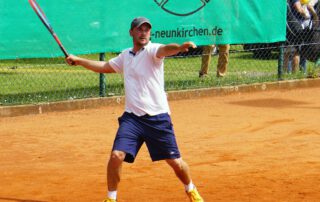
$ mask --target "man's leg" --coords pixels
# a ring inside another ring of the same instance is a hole
[[[184,184],[185,188],[186,191],[189,197],[191,202],[202,202],[204,201],[198,192],[196,188],[192,182],[190,173],[189,168],[189,167],[186,162],[181,159],[183,158],[179,158],[175,159],[166,159],[166,161],[173,169],[176,175],[183,184]]]
[[[220,45],[218,46],[219,52],[218,62],[217,67],[217,76],[220,77],[225,76],[225,74],[226,74],[229,61],[229,55],[230,45],[228,44],[224,45]]]
[[[208,70],[210,63],[211,59],[211,55],[213,50],[215,46],[213,45],[207,45],[209,46],[204,46],[203,48],[202,57],[202,61],[201,68],[199,72],[199,76],[200,78],[208,74]]]
[[[290,63],[289,65],[290,61],[292,61],[291,54],[292,56],[292,49],[289,45],[289,47],[286,47],[284,53],[283,67],[283,71],[284,73],[288,73],[289,71],[290,69],[291,71],[291,67],[289,67]]]
[[[106,201],[110,200],[110,201],[114,200],[115,202],[116,198],[118,185],[120,181],[122,164],[124,159],[126,155],[124,152],[115,150],[116,151],[112,151],[107,167],[107,174],[108,194],[108,199],[106,199]]]
[[[292,73],[294,73],[298,71],[299,70],[300,60],[300,55],[298,50],[296,50],[293,57],[292,62]]]
[[[191,178],[189,170],[189,167],[186,162],[183,161],[182,158],[177,158],[179,159],[166,159],[166,161],[173,169],[176,175],[180,180],[183,184],[187,185],[191,182]]]

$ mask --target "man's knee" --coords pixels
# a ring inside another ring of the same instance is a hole
[[[110,156],[109,163],[110,164],[113,166],[117,166],[121,165],[121,164],[125,158],[126,154],[125,152],[115,150],[114,152],[113,150]]]

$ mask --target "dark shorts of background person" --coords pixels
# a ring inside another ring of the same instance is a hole
[[[124,161],[129,163],[133,163],[140,149],[144,142],[145,142],[152,160],[153,161],[168,159],[173,159],[180,158],[180,153],[177,144],[170,116],[169,114],[165,113],[153,116],[147,115],[141,116],[137,116],[132,113],[124,112],[122,116],[118,119],[119,123],[119,128],[117,132],[112,151],[116,150],[125,152],[126,154]]]
[[[286,44],[289,45],[295,45],[297,46],[303,44],[307,37],[307,36],[305,35],[309,33],[307,31],[303,31],[298,33],[294,33],[292,30],[288,30],[286,36]]]
[[[307,28],[308,29],[306,29],[299,33],[294,33],[291,31],[287,31],[287,33],[286,38],[287,38],[286,42],[286,46],[293,46],[299,54],[301,53],[302,49],[308,49],[308,48],[310,45],[310,43],[315,43],[311,40],[314,38],[314,31]]]

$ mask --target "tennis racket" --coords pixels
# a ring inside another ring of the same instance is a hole
[[[65,57],[68,57],[69,55],[68,53],[62,44],[57,35],[54,31],[52,27],[49,22],[49,21],[46,16],[42,9],[40,7],[35,0],[28,0],[31,6],[36,13],[37,15],[48,30],[51,34],[59,46],[63,53],[64,53]]]

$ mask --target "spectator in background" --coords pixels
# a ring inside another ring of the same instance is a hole
[[[216,76],[218,77],[222,77],[226,74],[229,61],[229,55],[230,45],[228,44],[224,44],[226,45],[218,45],[218,50],[219,54],[217,66]],[[201,69],[199,72],[199,76],[200,78],[204,77],[208,74],[208,70],[211,59],[211,56],[213,51],[216,46],[214,45],[203,46],[202,60]]]
[[[288,8],[287,19],[288,23],[287,40],[288,46],[285,51],[284,63],[284,67],[285,71],[290,72],[295,72],[299,69],[306,73],[306,58],[300,58],[300,50],[305,40],[309,30],[313,27],[312,19],[318,22],[318,17],[313,6],[309,4],[309,0],[288,0]],[[318,24],[316,22],[315,27]]]
[[[315,61],[320,61],[319,58],[319,52],[320,48],[319,41],[320,37],[319,28],[319,19],[320,10],[319,1],[317,0],[310,0],[308,4],[311,8],[312,9],[314,9],[316,14],[315,16],[312,16],[312,27],[309,34],[307,36],[306,34],[305,46],[302,47],[301,52],[301,57],[303,57],[307,58],[308,61],[317,62]],[[300,59],[300,63],[302,62]]]

